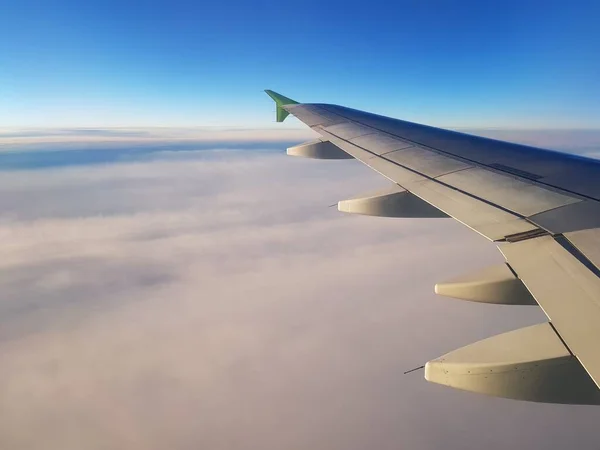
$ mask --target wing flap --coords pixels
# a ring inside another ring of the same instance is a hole
[[[588,259],[596,268],[600,269],[600,229],[596,228],[597,229],[591,229],[565,233],[564,236]]]
[[[417,196],[431,204],[488,239],[495,241],[502,240],[511,235],[528,232],[538,229],[535,225],[515,215],[482,201],[476,199],[459,191],[431,180],[421,180],[417,182],[408,183],[404,187]]]
[[[600,228],[600,203],[592,200],[585,200],[580,202],[571,204],[543,212],[529,217],[532,222],[555,234],[559,234],[589,229]]]
[[[523,241],[499,246],[506,259],[549,318],[557,331],[570,350],[578,359],[598,386],[600,383],[600,359],[598,355],[598,345],[600,338],[600,279],[556,240],[549,235]]]

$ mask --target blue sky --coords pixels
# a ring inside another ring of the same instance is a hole
[[[3,3],[0,33],[0,126],[178,126],[215,125],[273,126],[273,107],[261,89],[272,88],[300,101],[336,103],[434,125],[460,127],[599,128],[600,30],[596,24],[600,11],[598,2],[512,1],[493,2],[415,1],[380,2],[376,1],[232,1],[228,2],[168,1],[141,2],[121,1],[24,1]]]

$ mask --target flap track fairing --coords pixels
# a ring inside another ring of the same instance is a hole
[[[473,273],[449,280],[435,285],[435,293],[439,295],[461,299],[469,301],[485,303],[511,305],[537,305],[537,303],[520,279],[516,277],[514,273],[506,263],[499,264],[487,267]]]
[[[298,156],[307,158],[332,160],[349,159],[353,159],[353,157],[329,141],[320,139],[301,144],[287,149],[287,154],[291,156]]]
[[[575,356],[570,353],[549,323],[543,323],[491,337],[461,348],[429,362],[425,365],[425,378],[429,381],[458,389],[500,397],[536,402],[570,404],[584,404],[595,405],[600,404],[600,391]]]
[[[371,193],[358,196],[354,198],[338,202],[338,210],[342,212],[372,216],[402,218],[441,218],[448,217],[447,215],[404,189],[398,185],[394,185],[393,187]]]

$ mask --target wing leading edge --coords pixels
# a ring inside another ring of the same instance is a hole
[[[289,154],[322,159],[343,159],[342,153],[361,162],[389,179],[393,188],[340,203],[337,208],[345,212],[393,217],[452,217],[495,243],[507,260],[503,267],[494,267],[436,286],[436,292],[471,301],[516,305],[539,304],[550,322],[495,336],[449,353],[426,364],[425,377],[430,381],[469,391],[529,401],[578,404],[600,404],[600,356],[597,351],[600,338],[600,186],[600,162],[592,159],[474,136],[394,119],[335,105],[298,103],[272,91],[265,91],[276,101],[278,122],[291,114],[321,135],[319,140],[290,149]]]

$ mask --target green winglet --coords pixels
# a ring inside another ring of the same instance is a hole
[[[285,105],[295,104],[299,103],[289,98],[275,92],[271,90],[265,90],[266,93],[275,101],[276,105],[276,118],[277,122],[283,122],[285,118],[289,115],[289,112],[281,107]]]

